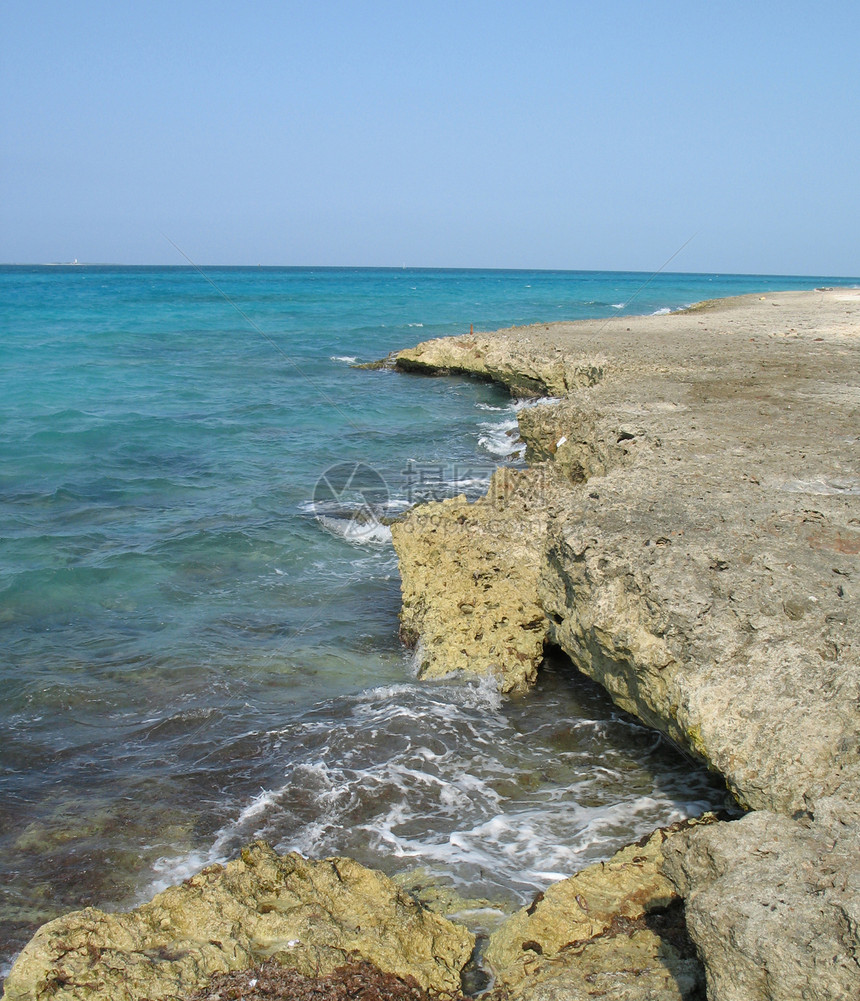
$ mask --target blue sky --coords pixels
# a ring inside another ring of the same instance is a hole
[[[860,3],[681,2],[350,2],[51,2],[7,0],[0,14],[2,49],[0,262],[184,263],[164,233],[198,263],[514,267],[656,270],[692,236],[671,264],[674,270],[849,275],[860,274],[860,58]]]

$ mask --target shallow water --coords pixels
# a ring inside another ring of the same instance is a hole
[[[396,562],[384,524],[355,532],[362,503],[391,516],[423,498],[482,491],[497,461],[517,462],[514,406],[498,388],[470,380],[417,378],[349,367],[427,337],[545,319],[651,312],[722,294],[838,283],[838,279],[660,275],[577,273],[311,269],[194,269],[1,267],[3,383],[0,398],[0,682],[0,957],[9,957],[39,922],[82,904],[127,905],[210,860],[227,858],[252,836],[314,855],[343,852],[390,871],[424,865],[470,893],[516,900],[653,826],[721,802],[720,788],[558,663],[531,698],[504,702],[483,685],[418,685],[397,637],[399,594]]]
[[[259,782],[261,789],[218,830],[206,851],[160,860],[165,884],[210,862],[233,856],[242,844],[261,836],[279,848],[311,855],[346,854],[394,873],[416,864],[450,878],[462,894],[514,900],[528,895],[586,863],[606,856],[627,840],[660,824],[697,813],[722,798],[717,784],[654,734],[611,706],[600,688],[577,674],[559,654],[546,663],[538,690],[527,698],[502,699],[491,685],[398,683],[323,702],[283,726],[240,739],[218,751],[229,759],[266,763],[263,767],[246,766],[247,787]]]

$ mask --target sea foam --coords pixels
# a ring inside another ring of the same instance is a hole
[[[606,857],[628,840],[656,826],[702,811],[714,802],[707,781],[641,727],[619,719],[603,695],[588,685],[575,713],[556,719],[568,683],[558,676],[548,680],[550,701],[527,706],[503,700],[492,680],[476,684],[402,684],[383,686],[322,706],[285,728],[270,731],[260,743],[263,756],[282,763],[282,780],[256,793],[216,832],[207,850],[159,860],[151,890],[209,863],[230,858],[245,842],[262,837],[278,847],[311,856],[348,854],[368,864],[394,871],[406,866],[422,866],[477,894],[519,900],[593,860]]]

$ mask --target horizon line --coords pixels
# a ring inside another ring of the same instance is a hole
[[[597,274],[654,274],[650,270],[622,268],[509,267],[453,266],[429,265],[348,265],[236,264],[213,264],[196,265],[205,268],[228,269],[308,270],[397,271],[464,271],[574,273]],[[78,268],[85,267],[118,268],[156,268],[193,270],[195,265],[186,264],[142,263],[133,264],[113,262],[75,261],[37,262],[0,262],[0,267]],[[702,271],[668,270],[661,273],[696,276],[779,277],[804,278],[842,278],[860,281],[860,275],[841,275],[823,272],[743,272],[712,270]]]

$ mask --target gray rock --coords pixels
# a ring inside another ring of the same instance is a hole
[[[856,806],[829,799],[821,802],[815,820],[795,820],[760,810],[738,821],[693,829],[664,845],[664,870],[686,898],[687,927],[706,965],[709,1001],[856,1001],[860,993],[860,830]]]

